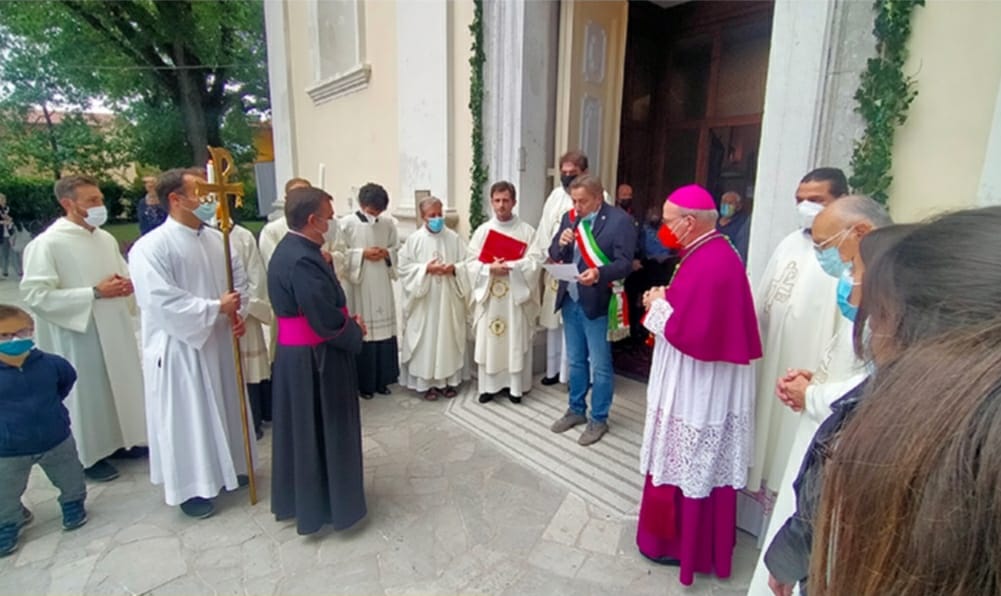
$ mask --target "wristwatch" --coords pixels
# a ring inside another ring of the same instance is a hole
[[[94,299],[102,299],[103,297],[102,295],[96,286],[92,288],[93,292]]]

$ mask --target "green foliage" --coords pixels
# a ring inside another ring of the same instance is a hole
[[[908,108],[917,95],[914,78],[904,74],[903,68],[907,58],[907,41],[911,32],[911,19],[914,8],[924,5],[924,0],[876,0],[873,5],[875,14],[873,33],[877,41],[877,55],[868,60],[866,71],[862,72],[860,86],[854,97],[857,103],[856,110],[866,123],[863,137],[855,142],[851,163],[852,173],[850,184],[857,192],[865,194],[884,204],[888,198],[888,190],[892,182],[891,171],[895,130],[906,122]]]
[[[125,0],[110,2],[99,0],[13,0],[0,2],[0,50],[6,57],[18,54],[29,67],[25,72],[37,72],[58,83],[64,103],[82,106],[95,97],[123,114],[132,128],[119,136],[138,161],[164,168],[205,162],[206,144],[234,146],[234,155],[245,154],[252,141],[246,121],[257,119],[269,110],[262,0],[199,1],[195,0]],[[5,85],[0,95],[16,86]]]
[[[0,177],[0,193],[7,196],[12,218],[20,225],[25,226],[35,234],[64,213],[54,196],[53,191],[53,182],[49,180],[18,177]],[[128,203],[124,204],[121,199],[125,197],[142,196],[134,194],[120,184],[109,181],[101,181],[100,186],[109,214],[109,221],[119,220],[128,214]]]
[[[471,170],[471,196],[469,221],[472,232],[487,219],[484,212],[483,198],[488,180],[487,168],[484,163],[483,112],[484,86],[484,65],[486,61],[483,38],[483,0],[474,0],[474,18],[469,28],[473,36],[472,54],[470,58],[471,72],[469,108],[472,116],[472,148],[473,152]]]

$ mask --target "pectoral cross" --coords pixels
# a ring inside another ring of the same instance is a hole
[[[235,172],[232,154],[227,149],[209,146],[208,150],[211,158],[207,166],[207,182],[197,181],[195,191],[202,203],[217,202],[216,219],[223,236],[227,285],[228,291],[234,291],[234,282],[230,236],[233,226],[230,210],[229,197],[234,196],[234,209],[241,206],[244,193],[243,183],[228,181]],[[257,503],[256,483],[251,452],[251,436],[248,424],[247,404],[239,339],[233,334],[233,348],[238,395],[242,420],[244,447],[248,473],[250,501],[252,505]],[[247,300],[248,296],[240,299]]]

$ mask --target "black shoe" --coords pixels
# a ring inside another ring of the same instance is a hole
[[[484,404],[489,402],[493,400],[495,394],[487,393],[480,394],[478,399],[479,403]]]
[[[263,429],[259,428],[256,428],[255,431],[256,440],[260,440],[264,437],[264,433]]]
[[[549,386],[557,384],[559,381],[559,375],[555,375],[551,377],[543,377],[540,382],[543,386]]]
[[[390,395],[392,394],[391,390],[387,387],[381,387],[375,391],[381,395]]]
[[[245,487],[249,485],[249,475],[239,474],[237,476],[238,482],[238,486],[241,488]]]
[[[92,466],[84,469],[85,478],[98,482],[107,482],[118,478],[120,474],[116,468],[105,460],[100,460]]]
[[[211,516],[214,512],[214,505],[210,499],[199,497],[194,497],[187,500],[180,505],[182,512],[188,516],[198,519],[203,519]]]
[[[120,448],[106,459],[122,459],[126,460],[133,459],[140,459],[148,457],[149,452],[149,448],[144,446],[135,446],[128,449],[124,448]]]
[[[660,557],[656,558],[647,555],[641,551],[640,552],[641,555],[648,560],[656,564],[668,566],[680,566],[680,560],[674,558],[668,557]]]
[[[508,394],[508,395],[510,402],[514,404],[518,404],[522,403],[522,397],[520,396],[515,396]]]
[[[360,393],[360,396],[362,399],[369,400],[373,399],[374,395],[371,393]]]

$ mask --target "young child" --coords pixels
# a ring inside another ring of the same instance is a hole
[[[59,488],[64,530],[74,530],[87,521],[84,505],[86,490],[83,470],[70,429],[69,413],[63,402],[78,377],[71,364],[62,357],[33,349],[34,324],[29,314],[16,306],[0,305],[0,479],[0,557],[7,556],[17,549],[19,530],[33,519],[32,514],[21,502],[33,464],[39,464],[54,485]]]

